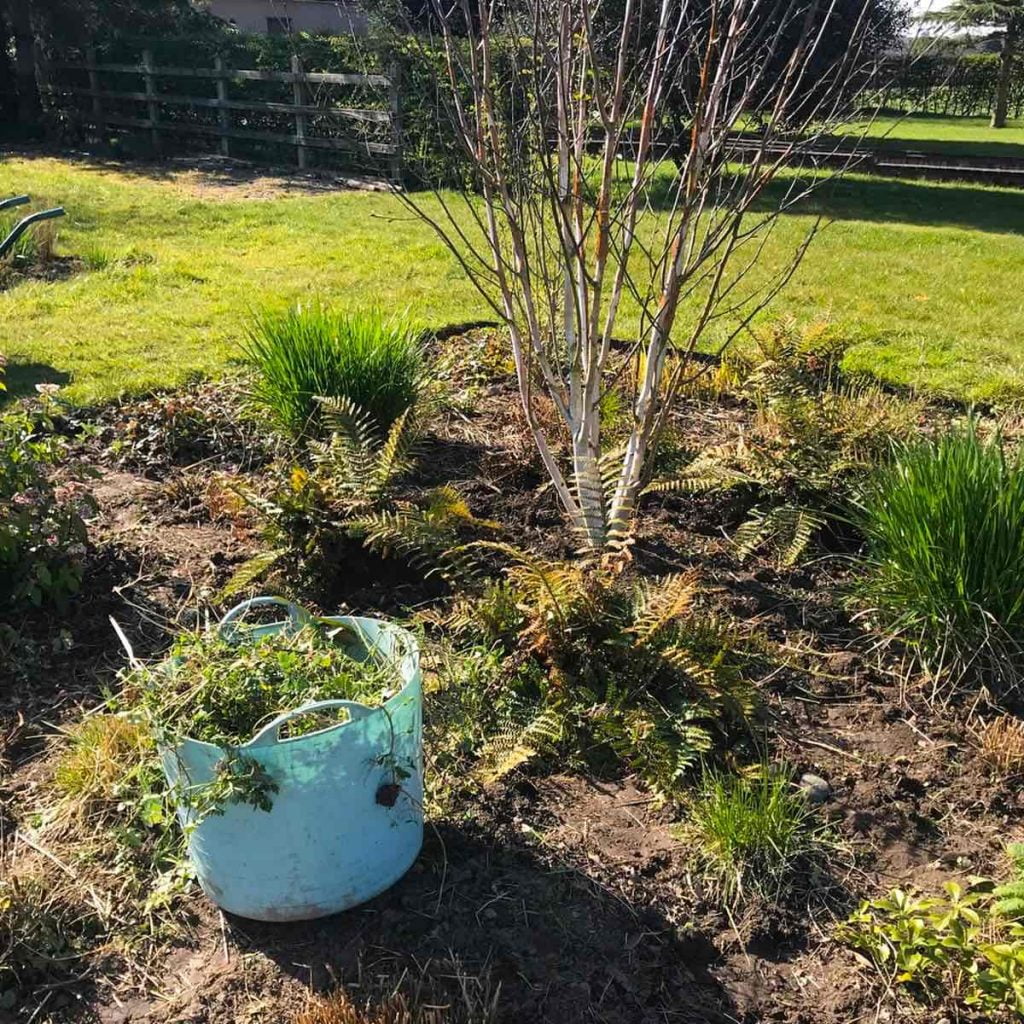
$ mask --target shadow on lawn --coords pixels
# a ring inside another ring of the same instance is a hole
[[[952,184],[921,180],[886,178],[852,175],[823,183],[817,190],[791,208],[790,213],[798,215],[820,215],[829,220],[853,220],[934,227],[950,227],[987,232],[1024,234],[1024,190],[994,189],[962,183]],[[785,175],[773,180],[752,209],[765,213],[774,209],[794,183],[793,176]],[[672,179],[662,179],[662,188],[652,196],[653,209],[668,209],[674,202],[674,184]]]
[[[324,168],[302,171],[287,163],[250,162],[242,158],[224,158],[215,153],[184,153],[164,158],[100,150],[68,150],[52,146],[27,144],[7,151],[2,155],[29,161],[36,159],[57,159],[93,171],[110,172],[160,183],[181,183],[184,175],[192,176],[198,192],[207,189],[226,198],[252,198],[252,188],[257,187],[259,196],[268,198],[279,195],[311,195],[335,192],[377,181],[370,168]]]
[[[7,403],[23,397],[34,395],[38,384],[54,384],[65,386],[70,380],[69,374],[48,364],[32,362],[19,362],[12,360],[6,365],[4,381],[7,391],[0,391],[0,408]]]
[[[975,185],[854,175],[821,185],[819,190],[791,210],[794,214],[821,215],[829,219],[912,224],[921,226],[952,227],[999,233],[1024,233],[1024,190],[994,189]],[[320,194],[339,190],[337,172],[324,172],[326,177],[297,172],[292,168],[223,161],[220,157],[199,154],[161,161],[124,159],[93,152],[69,152],[32,146],[7,154],[24,159],[57,157],[96,170],[114,170],[124,175],[169,182],[190,171],[197,172],[207,187],[229,194],[237,189],[241,199],[249,186],[265,184],[267,195]],[[659,178],[651,197],[651,209],[664,211],[673,205],[675,178]],[[773,182],[753,209],[763,211],[771,210],[793,182],[788,174]]]
[[[912,224],[920,226],[953,227],[997,233],[1024,233],[1024,192],[1008,189],[997,190],[964,184],[944,184],[921,180],[874,178],[858,175],[828,183],[797,207],[796,212],[822,215],[830,219]],[[771,206],[770,193],[762,205]],[[776,182],[772,188],[780,189],[783,182]]]
[[[475,830],[443,824],[437,832],[428,832],[423,853],[408,875],[389,891],[366,905],[321,921],[275,926],[232,918],[229,933],[244,952],[262,952],[271,962],[264,967],[294,977],[319,994],[344,984],[356,1003],[417,982],[420,1001],[443,1005],[462,991],[497,994],[499,1019],[565,1024],[597,1020],[610,1024],[639,1024],[646,1021],[726,1022],[736,1020],[733,1004],[709,970],[719,955],[710,941],[698,932],[685,937],[654,907],[636,905],[571,868],[542,858],[529,844],[516,838],[483,836]]]

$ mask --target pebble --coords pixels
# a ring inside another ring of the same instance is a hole
[[[809,801],[814,804],[823,803],[829,800],[832,794],[831,787],[825,779],[812,773],[806,773],[801,776],[799,783],[800,787],[805,793]]]

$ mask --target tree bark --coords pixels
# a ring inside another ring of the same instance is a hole
[[[991,121],[991,128],[1006,128],[1010,85],[1012,77],[1015,54],[1017,43],[1017,27],[1016,20],[1011,18],[1007,23],[1001,48],[997,82]]]

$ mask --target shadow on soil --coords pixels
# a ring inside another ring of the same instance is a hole
[[[341,985],[367,999],[376,991],[390,991],[404,978],[420,979],[420,999],[444,998],[444,985],[431,975],[429,965],[446,965],[437,973],[450,982],[453,965],[467,986],[496,994],[499,1020],[545,1022],[603,1021],[609,1024],[736,1021],[732,1003],[708,970],[718,956],[710,940],[699,934],[685,936],[655,908],[635,905],[573,869],[544,859],[524,841],[482,834],[480,830],[444,825],[427,835],[424,850],[410,873],[388,892],[364,906],[322,921],[273,926],[232,918],[229,935],[244,952],[262,952],[278,969],[319,994]]]

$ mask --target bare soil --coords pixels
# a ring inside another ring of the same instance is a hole
[[[731,497],[685,496],[651,498],[635,548],[636,572],[659,574],[698,564],[724,610],[757,624],[787,657],[761,685],[775,756],[827,780],[831,793],[820,812],[834,827],[839,844],[827,875],[809,876],[788,905],[729,916],[689,869],[686,846],[671,831],[672,818],[629,778],[610,781],[535,772],[498,785],[455,817],[431,823],[422,856],[407,876],[379,898],[344,915],[300,925],[265,925],[221,916],[203,897],[195,896],[196,923],[188,940],[170,946],[142,986],[111,977],[89,990],[66,986],[34,993],[1,1021],[183,1022],[209,1024],[292,1020],[314,994],[345,986],[360,999],[416,981],[444,1005],[460,1003],[468,991],[496,1000],[498,1020],[528,1022],[761,1022],[835,1024],[900,1018],[875,978],[830,937],[832,925],[861,899],[900,884],[932,889],[951,877],[1000,872],[1003,845],[1021,837],[1022,797],[1014,781],[991,778],[974,747],[968,709],[927,700],[878,654],[845,605],[845,559],[827,555],[785,572],[764,561],[738,565],[724,537],[740,515]],[[237,565],[259,548],[245,517],[212,515],[207,504],[189,499],[205,449],[182,452],[140,444],[155,406],[114,410],[101,416],[107,440],[130,437],[128,447],[87,451],[99,468],[93,556],[82,596],[60,615],[28,615],[12,625],[21,645],[0,663],[0,766],[9,766],[0,793],[8,833],[26,815],[34,772],[53,728],[97,703],[123,661],[107,619],[113,613],[144,656],[160,652],[176,627],[193,624]],[[456,484],[478,516],[503,522],[518,544],[561,555],[573,549],[526,440],[510,388],[484,388],[471,412],[447,412],[435,426],[412,485]],[[390,613],[438,598],[437,585],[409,574],[386,579],[370,559],[334,583],[331,607]],[[747,415],[741,407],[695,404],[686,411],[695,435],[715,436]],[[237,469],[237,452],[227,451],[220,468]]]

